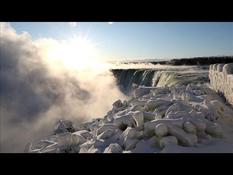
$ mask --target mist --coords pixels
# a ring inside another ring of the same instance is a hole
[[[25,146],[28,142],[32,142],[47,135],[52,132],[54,124],[58,119],[67,119],[77,123],[85,121],[98,117],[103,117],[106,113],[112,107],[112,103],[118,99],[126,99],[127,97],[121,93],[116,84],[116,80],[112,74],[108,69],[98,70],[99,71],[90,69],[82,70],[70,68],[56,62],[50,58],[49,51],[52,48],[62,44],[60,41],[49,38],[42,38],[33,41],[28,33],[17,34],[15,30],[7,23],[0,23],[1,32],[0,36],[0,117],[1,121],[0,126],[0,152],[23,152]]]

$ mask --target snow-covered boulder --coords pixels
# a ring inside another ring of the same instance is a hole
[[[187,117],[191,114],[186,111],[178,111],[176,112],[169,112],[166,116],[165,114],[165,118],[174,119],[182,118]]]
[[[155,134],[159,137],[163,137],[167,135],[168,133],[168,129],[166,125],[162,123],[158,124],[155,126]]]
[[[134,112],[132,116],[136,123],[136,126],[141,129],[142,129],[144,122],[144,117],[143,112],[139,111],[135,111],[137,112]]]
[[[152,89],[144,87],[140,87],[136,89],[135,90],[133,95],[136,99],[137,98],[139,97],[147,94],[151,92],[149,91]]]
[[[192,107],[185,102],[179,100],[177,101],[173,104],[167,108],[165,115],[166,116],[170,113],[176,113],[182,111],[190,112],[192,108]]]
[[[196,134],[197,131],[196,128],[191,122],[187,121],[188,122],[184,122],[184,126],[182,127],[184,127],[184,131],[188,132],[189,133]]]
[[[71,144],[79,145],[80,144],[84,144],[82,143],[86,142],[87,138],[86,139],[83,135],[85,134],[81,135],[83,134],[79,132],[75,132],[73,133],[72,134],[72,141],[73,143]]]
[[[147,112],[143,111],[144,121],[145,122],[150,121],[155,119],[155,114],[150,112]]]
[[[112,104],[113,108],[119,108],[123,106],[123,102],[122,104],[121,100],[118,100],[116,101]]]
[[[222,128],[219,124],[215,123],[209,123],[206,128],[206,133],[216,137],[222,137],[223,136],[223,132]]]
[[[204,99],[200,97],[196,96],[193,94],[189,92],[184,92],[181,97],[182,100],[187,101],[199,102],[199,103],[203,101]]]
[[[104,153],[121,153],[122,151],[122,150],[121,146],[117,143],[113,143],[111,144],[107,147],[105,148]]]
[[[154,96],[168,94],[170,93],[170,91],[168,87],[158,87],[156,88],[151,90],[152,95]]]
[[[85,138],[85,139],[89,139],[93,138],[93,136],[89,131],[85,130],[79,130],[81,131],[77,131],[72,134],[75,135],[79,135]]]
[[[147,108],[153,108],[153,109],[160,106],[166,106],[167,108],[172,105],[172,102],[167,100],[162,99],[158,99],[156,100],[151,100],[147,101],[147,105],[146,103]]]
[[[104,140],[100,139],[92,139],[94,140],[90,140],[80,145],[80,149],[79,153],[94,153],[101,152],[101,150],[99,150],[103,147],[104,143]]]
[[[59,120],[56,124],[54,128],[54,133],[57,134],[67,132],[74,132],[75,130],[71,121],[67,120]]]
[[[117,126],[113,124],[104,124],[104,125],[97,129],[96,134],[98,135],[102,133],[107,130],[112,130],[114,132],[117,128]]]
[[[114,119],[114,123],[119,129],[124,130],[129,126],[130,127],[136,127],[136,123],[133,117],[134,113],[135,112],[130,112],[126,114],[121,116],[115,116]]]
[[[136,130],[135,128],[128,127],[122,134],[120,137],[120,143],[124,146],[125,150],[129,150],[134,148],[136,144],[143,135],[143,134],[142,130],[141,132]]]
[[[161,138],[159,142],[159,146],[162,148],[164,148],[166,146],[173,144],[177,145],[178,143],[178,141],[176,137],[174,136],[167,136],[162,138]]]
[[[180,143],[184,146],[195,146],[197,143],[198,139],[196,135],[194,134],[187,133],[182,129],[178,127],[176,127],[172,125],[166,125],[168,126],[168,130],[169,134],[170,134],[176,137]]]
[[[97,138],[100,139],[106,139],[110,137],[114,134],[115,130],[111,129],[107,129],[109,130],[106,130],[99,135],[98,136]]]
[[[138,139],[131,139],[127,138],[124,142],[124,146],[125,150],[130,150],[134,149],[136,145],[139,141]]]

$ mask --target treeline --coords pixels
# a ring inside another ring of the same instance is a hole
[[[150,63],[154,64],[158,64],[175,65],[207,65],[219,63],[225,63],[225,64],[229,63],[233,63],[233,56],[213,56],[211,57],[202,57],[186,58],[174,59],[167,61],[154,61]]]

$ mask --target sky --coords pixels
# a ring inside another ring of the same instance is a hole
[[[16,33],[28,32],[34,40],[41,38],[51,38],[59,40],[67,40],[75,36],[85,36],[91,41],[100,52],[103,59],[112,60],[119,60],[150,59],[177,58],[204,56],[233,55],[233,22],[10,22],[11,26],[18,32]]]

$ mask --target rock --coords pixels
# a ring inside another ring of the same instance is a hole
[[[198,102],[199,103],[203,101],[204,99],[200,97],[198,97],[193,94],[189,92],[184,92],[181,97],[182,100],[186,101],[190,102],[188,101]]]
[[[164,87],[157,87],[156,89],[152,89],[151,91],[153,96],[155,96],[163,94],[164,95],[165,94],[169,94],[170,92],[170,90],[168,88]]]
[[[134,128],[128,127],[122,134],[120,137],[120,141],[121,145],[123,145],[126,150],[129,150],[134,148],[136,144],[139,140],[138,139],[142,138],[143,134],[143,132],[140,132],[138,131]]]
[[[190,105],[189,107],[189,105],[182,101],[176,101],[176,103],[175,103],[168,108],[165,114],[166,117],[169,113],[175,113],[180,111],[184,111],[188,112],[192,109]]]
[[[196,134],[196,128],[191,122],[187,121],[188,122],[184,122],[184,130],[189,133]]]
[[[132,117],[134,113],[132,112],[130,112],[126,114],[121,116],[116,116],[114,119],[114,123],[119,129],[124,130],[129,126],[130,127],[136,127],[136,121],[132,118],[134,117]]]
[[[165,118],[173,119],[184,118],[189,116],[190,114],[188,112],[184,111],[179,111],[175,112],[171,112],[166,115]]]
[[[141,129],[142,129],[144,122],[144,117],[143,112],[137,111],[133,113],[133,119],[135,120],[136,124],[137,127]]]
[[[101,151],[97,148],[93,146],[90,146],[92,147],[88,149],[86,153],[101,153]]]
[[[71,133],[67,132],[68,133],[62,133],[57,135],[57,141],[59,146],[70,146],[74,144],[76,144],[76,140],[75,138]],[[81,135],[80,137],[82,137]]]
[[[144,109],[144,107],[140,105],[134,105],[136,106],[132,106],[130,109],[130,111],[143,111]]]
[[[72,133],[72,142],[74,143],[71,143],[77,145],[82,144],[86,142],[86,138],[83,137],[80,132],[74,132],[76,133]]]
[[[100,147],[101,149],[104,145],[104,140],[100,139],[96,139],[94,140],[90,140],[80,145],[80,149],[79,153],[91,153],[100,152]]]
[[[156,99],[158,100],[151,100],[147,101],[145,110],[153,112],[155,109],[156,108],[161,107],[159,108],[164,107],[165,107],[165,109],[169,108],[169,106],[173,104],[171,103],[173,102],[161,99]]]
[[[114,130],[109,129],[105,131],[96,137],[98,138],[96,139],[106,139],[110,137],[114,134]]]
[[[113,103],[113,108],[119,108],[123,106],[123,102],[122,104],[121,100],[118,100]]]
[[[177,127],[182,128],[183,126],[184,121],[183,118],[178,118],[180,119],[156,119],[152,121],[144,123],[144,135],[147,137],[153,136],[155,131],[155,127],[157,124],[161,124],[162,123],[166,125],[170,125],[169,124],[174,126]]]
[[[142,106],[142,107],[146,104],[147,100],[134,99],[134,101],[133,99],[130,103],[130,105],[135,106]]]
[[[144,121],[150,121],[155,119],[155,114],[148,112],[143,111]]]
[[[206,128],[206,124],[202,119],[195,117],[190,117],[189,121],[196,127],[197,131],[204,131]]]
[[[131,150],[135,148],[137,143],[140,141],[137,139],[128,139],[124,142],[124,146],[125,150]]]
[[[134,128],[128,127],[127,128],[122,134],[122,136],[121,136],[124,141],[126,138],[135,139],[133,138],[138,138],[142,137],[143,133],[142,131],[138,131]]]
[[[77,131],[74,133],[73,134],[82,136],[83,137],[86,139],[90,139],[94,137],[93,136],[89,131],[85,130],[79,130],[81,131]]]
[[[105,131],[108,130],[116,131],[114,130],[117,129],[117,126],[113,124],[104,124],[104,125],[97,129],[97,130],[96,134],[99,135]]]
[[[28,153],[53,153],[57,152],[58,144],[58,143],[53,141],[47,140],[40,140],[35,149],[32,149],[32,145],[30,142],[25,149],[27,150],[24,150]]]
[[[67,120],[59,120],[57,124],[55,125],[54,132],[56,134],[67,132],[74,132],[75,130],[71,121]]]
[[[162,123],[158,124],[155,126],[155,134],[159,137],[163,137],[167,135],[168,133],[168,129],[166,125]]]
[[[153,147],[160,145],[159,144],[159,138],[157,136],[153,136],[149,139],[148,140],[148,144]]]
[[[179,141],[180,144],[181,142],[181,145],[186,146],[193,146],[197,144],[198,139],[196,135],[187,133],[182,130],[181,128],[173,126],[174,125],[166,125],[168,126],[168,130],[169,134],[170,134],[176,137]]]
[[[133,94],[134,98],[138,98],[139,97],[147,94],[150,93],[150,88],[142,87],[140,87],[136,89]]]
[[[79,153],[87,153],[89,149],[89,147],[90,149],[93,144],[93,142],[89,141],[87,142],[86,142],[81,145],[80,144],[80,148]]]
[[[104,153],[122,153],[122,149],[120,145],[117,143],[114,143],[110,144],[106,149],[105,147]]]
[[[177,145],[178,143],[178,141],[176,137],[174,136],[167,136],[162,138],[161,138],[159,142],[159,146],[162,148],[164,148],[166,146],[173,144]]]
[[[211,124],[213,123],[210,124],[212,125],[207,125],[206,129],[206,133],[216,137],[222,137],[223,136],[223,132],[222,129],[220,125],[216,123]]]

